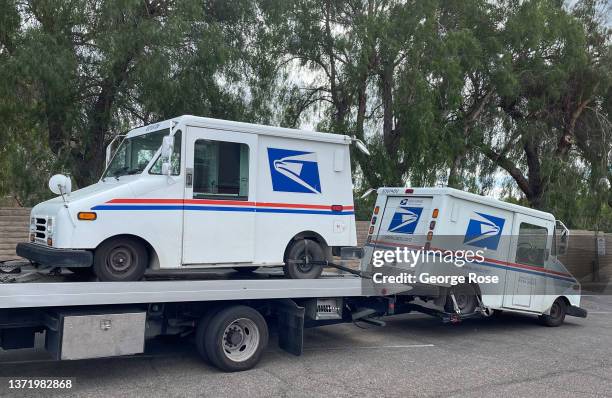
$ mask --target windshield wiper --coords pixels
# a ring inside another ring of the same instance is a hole
[[[140,173],[144,170],[143,168],[140,168],[136,169],[132,169],[126,172],[128,173],[125,174],[129,175],[132,175]]]
[[[113,177],[114,177],[118,180],[121,175],[125,175],[122,173],[125,173],[130,168],[127,166],[123,166],[125,167],[122,167],[113,172]]]

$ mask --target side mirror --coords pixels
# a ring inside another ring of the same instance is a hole
[[[51,177],[49,181],[49,187],[52,192],[57,195],[61,195],[62,196],[71,194],[71,179],[63,174],[58,174]]]
[[[555,244],[556,248],[556,256],[564,255],[567,253],[569,237],[569,231],[565,225],[559,220],[556,220],[556,229],[559,233],[555,235],[556,240]]]
[[[108,168],[109,164],[111,160],[112,154],[112,144],[109,144],[106,148],[105,164],[105,168]]]
[[[370,153],[367,147],[364,142],[354,136],[352,138],[352,142],[354,143],[361,152],[368,156],[370,156]]]
[[[166,175],[170,175],[172,171],[171,163],[171,159],[174,148],[174,136],[164,136],[163,138],[161,150],[162,174]]]
[[[126,136],[124,135],[116,135],[107,146],[106,149],[105,166],[107,169],[112,159],[113,153],[113,149],[115,145],[115,143],[124,138]]]
[[[364,199],[374,192],[376,192],[376,189],[374,188],[369,188],[365,193],[360,196],[360,199]]]

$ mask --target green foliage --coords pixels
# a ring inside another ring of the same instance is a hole
[[[573,228],[610,229],[612,201],[612,159],[612,64],[611,31],[604,18],[611,10],[604,0],[579,0],[570,7],[557,0],[446,1],[394,0],[239,0],[230,2],[218,0],[98,0],[0,1],[0,193],[30,204],[47,197],[45,179],[59,171],[71,173],[79,187],[95,181],[103,168],[105,146],[113,136],[132,127],[183,114],[191,114],[296,127],[308,123],[323,131],[353,135],[366,141],[373,155],[368,158],[355,151],[352,155],[357,192],[386,185],[433,186],[443,184],[482,194],[502,193],[507,199],[554,213]],[[358,217],[369,219],[372,197],[356,200]]]

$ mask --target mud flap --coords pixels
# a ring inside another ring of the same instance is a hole
[[[278,322],[279,344],[280,348],[294,355],[299,356],[303,354],[304,322],[305,308],[298,306],[292,299],[282,299],[277,301],[276,310],[278,318]]]

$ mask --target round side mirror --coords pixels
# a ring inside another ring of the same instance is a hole
[[[71,191],[71,179],[64,175],[60,174],[56,174],[50,178],[49,183],[49,187],[52,192],[57,195],[69,195]]]

